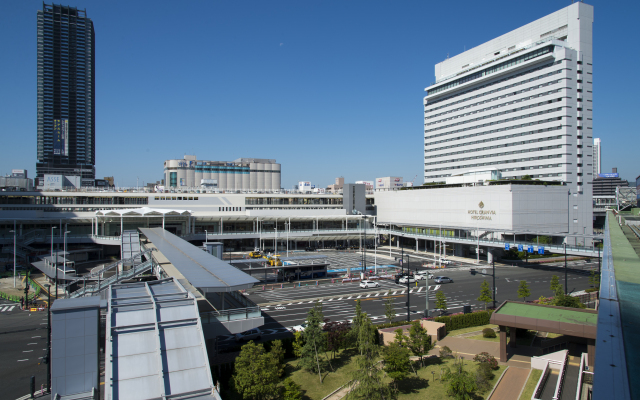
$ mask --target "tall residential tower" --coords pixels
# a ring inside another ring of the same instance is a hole
[[[498,169],[505,179],[520,179],[528,175],[534,179],[563,181],[571,195],[566,206],[570,209],[567,233],[572,234],[590,234],[592,230],[591,182],[593,178],[592,87],[592,40],[593,6],[578,2],[435,65],[436,82],[426,88],[427,94],[424,99],[424,143],[425,147],[424,174],[425,182],[438,182],[449,176],[475,170]]]
[[[593,151],[593,179],[596,179],[601,172],[601,139],[597,138],[594,138]]]
[[[38,11],[37,20],[37,160],[36,169],[37,177],[42,179],[45,174],[70,175],[82,176],[84,184],[92,183],[95,177],[95,37],[92,19],[87,18],[86,11],[67,6],[43,4],[43,9]]]

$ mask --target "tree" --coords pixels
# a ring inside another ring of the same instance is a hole
[[[333,358],[335,358],[335,353],[345,346],[349,332],[349,325],[348,321],[339,321],[334,322],[329,322],[325,325],[323,329],[327,332],[327,350],[333,352]]]
[[[481,286],[481,290],[480,295],[477,299],[477,301],[485,302],[484,303],[485,309],[486,311],[487,304],[488,302],[492,302],[493,301],[492,297],[492,293],[490,289],[488,281],[486,279],[482,282]]]
[[[541,295],[538,300],[538,304],[545,305],[551,304],[550,303],[548,299],[548,298],[542,295]]]
[[[394,398],[394,394],[390,389],[383,381],[383,371],[378,367],[377,358],[379,354],[379,347],[375,340],[375,330],[369,318],[366,313],[362,313],[360,320],[360,325],[357,330],[358,332],[357,346],[360,353],[356,358],[357,369],[353,373],[352,377],[357,383],[354,387],[347,395],[347,399],[378,400],[388,400]]]
[[[472,399],[473,393],[476,389],[476,383],[474,377],[469,372],[464,370],[464,365],[462,359],[453,362],[453,369],[448,369],[443,376],[443,381],[447,382],[447,394],[458,400],[468,400]]]
[[[302,334],[302,332],[298,331],[294,332],[294,340],[292,346],[294,355],[299,358],[302,354],[302,348],[304,345],[304,340]]]
[[[536,238],[538,244],[551,244],[552,242],[552,241],[551,237],[547,236],[537,236],[537,240]]]
[[[289,377],[284,380],[283,400],[302,400],[302,396],[301,387],[294,382],[290,377]]]
[[[322,329],[320,325],[324,319],[322,312],[322,305],[318,301],[308,312],[306,323],[307,324],[302,334],[305,342],[301,350],[300,366],[304,369],[314,373],[318,373],[321,384],[322,382],[321,365],[320,354],[326,350],[326,337],[323,333]]]
[[[240,354],[235,361],[235,372],[233,376],[233,385],[240,396],[245,400],[259,400],[278,399],[280,390],[278,386],[279,378],[279,366],[273,362],[275,356],[266,353],[262,344],[255,344],[252,340],[242,347]]]
[[[396,341],[394,341],[383,349],[384,370],[391,379],[394,385],[396,385],[398,381],[405,379],[409,376],[410,364],[410,357],[409,350]]]
[[[355,314],[352,325],[351,332],[351,342],[358,348],[358,342],[359,332],[362,322],[363,314],[360,299],[356,300]]]
[[[436,309],[438,309],[442,311],[442,313],[446,313],[447,309],[447,302],[446,297],[442,290],[438,290],[437,292],[436,290],[436,300],[435,305]]]
[[[423,367],[423,356],[427,354],[433,347],[431,340],[431,336],[427,332],[422,326],[419,320],[417,320],[412,322],[409,331],[409,336],[406,341],[407,345],[413,354],[420,357],[420,362]]]
[[[521,280],[519,285],[518,292],[518,298],[522,298],[524,302],[525,300],[526,302],[526,298],[530,296],[530,291],[528,286],[525,280]]]
[[[272,357],[273,361],[278,367],[278,376],[281,377],[284,372],[284,359],[285,351],[282,344],[282,340],[274,340],[272,343],[271,349],[268,354]]]
[[[586,308],[585,304],[580,303],[579,299],[577,297],[569,296],[561,293],[555,297],[553,303],[554,307],[555,306],[574,308]]]
[[[589,281],[590,285],[598,289],[599,289],[600,283],[600,274],[594,270],[591,270]]]
[[[522,176],[521,180],[532,180],[532,177],[529,175],[526,175]]]
[[[551,279],[550,286],[551,291],[552,291],[557,297],[558,293],[563,293],[562,285],[561,285],[559,281],[559,277],[557,275],[553,275]]]
[[[395,308],[393,304],[393,300],[390,298],[385,301],[385,315],[389,321],[391,323],[396,316]]]

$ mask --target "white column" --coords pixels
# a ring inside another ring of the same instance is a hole
[[[162,227],[164,231],[165,228],[165,214],[163,214],[162,217]]]
[[[122,238],[123,234],[123,217],[121,214],[121,228],[120,235]]]

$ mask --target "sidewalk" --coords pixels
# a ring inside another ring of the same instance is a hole
[[[531,369],[527,369],[510,366],[503,377],[498,384],[495,390],[489,400],[517,400],[523,387],[526,383],[530,370]]]

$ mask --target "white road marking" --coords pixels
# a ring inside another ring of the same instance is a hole
[[[29,360],[27,359],[23,359],[21,360],[17,360],[18,362],[27,361]]]
[[[36,343],[29,343],[26,345],[34,345],[38,343]]]
[[[420,287],[418,290],[418,292],[421,292],[424,287]]]
[[[10,307],[6,306],[8,307],[5,307],[1,310],[0,311],[1,312],[7,311],[6,310]]]
[[[28,350],[26,351],[22,351],[25,352],[33,352],[33,350]]]
[[[396,291],[395,291],[391,294],[394,295],[398,292]]]
[[[31,338],[38,338],[42,336],[40,336],[34,336]]]
[[[413,293],[414,290],[412,288],[409,292],[409,293]]]
[[[16,306],[11,306],[8,311],[12,311],[15,307]]]

